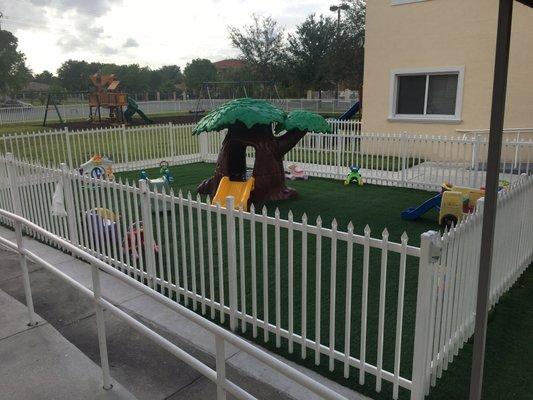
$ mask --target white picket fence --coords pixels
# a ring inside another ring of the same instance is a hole
[[[148,115],[152,115],[172,113],[189,113],[198,110],[208,111],[232,99],[229,99],[193,99],[185,100],[141,101],[137,102],[140,109]],[[266,100],[287,111],[301,109],[324,113],[341,114],[350,108],[354,101],[335,100],[297,99],[266,99]],[[29,122],[39,122],[43,121],[46,106],[29,106],[24,107],[0,108],[0,125],[5,124]],[[79,104],[59,104],[58,108],[62,118],[66,122],[70,121],[87,119],[89,115],[89,107],[88,103],[83,103]],[[51,105],[49,108],[48,121],[52,121],[59,122],[59,116]],[[102,108],[102,117],[108,118],[108,109]]]
[[[192,135],[193,124],[174,125],[169,123],[160,125],[152,125],[127,127],[123,126],[108,128],[99,128],[71,131],[65,129],[33,133],[25,133],[3,136],[0,140],[0,148],[3,153],[11,152],[18,158],[58,167],[63,161],[72,168],[76,168],[96,154],[104,155],[110,157],[114,163],[113,169],[117,171],[133,170],[158,166],[161,161],[165,160],[174,165],[203,161],[200,154],[198,139]]]
[[[342,369],[345,378],[357,377],[359,384],[365,384],[367,374],[375,375],[375,389],[380,392],[385,381],[396,400],[401,388],[411,391],[411,399],[422,399],[472,333],[477,264],[480,247],[481,212],[471,215],[452,230],[441,235],[429,232],[422,235],[419,248],[409,244],[405,233],[399,243],[390,241],[386,229],[379,238],[372,237],[368,225],[361,236],[350,223],[345,231],[336,222],[308,221],[305,213],[299,221],[290,212],[284,220],[277,209],[272,215],[264,208],[259,212],[228,209],[180,194],[151,192],[144,185],[137,187],[134,182],[112,182],[82,176],[62,165],[62,169],[48,168],[0,156],[0,208],[13,212],[14,201],[19,203],[22,216],[78,246],[118,269],[168,296],[237,331],[248,332],[259,342],[271,341],[304,359],[311,357],[317,366],[327,363],[330,370]],[[533,191],[533,177],[523,177],[500,194],[491,297],[492,306],[532,261],[533,209],[530,201]],[[53,216],[49,210],[59,183],[62,187],[67,217]],[[114,223],[105,223],[89,210],[110,209],[117,217]],[[143,230],[133,230],[143,220]]]
[[[488,139],[479,135],[473,137],[457,136],[442,136],[415,135],[403,133],[397,134],[361,133],[359,123],[352,121],[329,120],[335,134],[326,134],[308,133],[285,157],[285,165],[296,163],[312,176],[336,179],[344,179],[352,165],[358,165],[366,182],[381,185],[409,187],[432,190],[439,188],[444,181],[452,182],[457,185],[479,187],[484,184],[487,158]],[[510,139],[503,142],[500,179],[513,183],[522,173],[529,175],[533,173],[533,140],[516,140]],[[202,158],[210,163],[216,161],[225,133],[212,132],[198,138],[207,142],[201,145]],[[254,148],[247,147],[247,165],[252,169],[254,164]]]
[[[442,235],[433,236],[433,257],[439,256],[424,268],[419,269],[416,331],[415,340],[416,345],[413,369],[413,375],[423,377],[413,389],[414,394],[429,393],[430,386],[435,386],[437,380],[448,367],[468,339],[472,336],[474,329],[478,274],[484,198],[480,198],[475,213],[465,218],[456,226]],[[506,191],[499,191],[498,198],[490,290],[490,309],[494,306],[505,292],[510,288],[533,261],[533,176],[522,176]],[[428,301],[420,302],[421,297]]]

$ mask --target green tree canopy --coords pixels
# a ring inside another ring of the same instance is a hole
[[[18,40],[10,31],[0,30],[0,92],[4,93],[10,90],[17,90],[24,86],[31,78],[31,72],[25,63],[25,55],[17,49],[18,45]]]
[[[302,24],[298,25],[294,34],[290,35],[288,39],[288,61],[289,69],[296,83],[303,89],[325,90],[332,87],[333,78],[331,68],[331,63],[332,51],[336,45],[335,41],[337,36],[337,32],[336,23],[329,17],[310,15]]]
[[[331,127],[323,117],[315,113],[303,110],[295,110],[290,112],[282,123],[276,126],[276,130],[280,132],[284,130],[288,132],[297,131],[304,132],[331,133]]]
[[[303,132],[316,132],[327,133],[331,132],[331,128],[322,116],[308,111],[300,110],[292,111],[288,115],[283,111],[270,103],[264,100],[248,98],[241,98],[230,101],[215,109],[202,118],[193,130],[193,134],[199,134],[203,132],[220,131],[229,127],[239,122],[245,125],[249,129],[256,125],[270,125],[276,122],[276,129],[279,133],[284,130],[288,132],[296,131]]]
[[[247,98],[240,98],[228,102],[213,110],[201,119],[193,130],[193,134],[199,134],[203,132],[219,131],[227,128],[237,122],[244,124],[247,128],[251,128],[255,125],[259,124],[268,125],[275,122],[280,123],[284,121],[286,113],[266,101],[262,100]]]
[[[228,27],[229,35],[232,45],[240,51],[243,59],[253,71],[257,79],[264,80],[270,80],[277,79],[285,59],[285,54],[284,31],[272,17],[260,17],[253,15],[253,20],[252,24],[245,26],[242,30],[232,26]]]
[[[206,59],[194,59],[189,64],[188,62],[184,70],[184,80],[186,85],[188,89],[198,94],[200,92],[203,82],[216,80],[217,74],[216,68],[210,60]]]

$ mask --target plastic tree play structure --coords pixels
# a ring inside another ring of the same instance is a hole
[[[240,182],[244,185],[249,183],[249,197],[243,200],[260,203],[266,201],[296,198],[297,194],[295,190],[286,186],[283,158],[308,132],[328,133],[332,130],[322,116],[306,111],[294,111],[288,114],[263,100],[244,98],[225,103],[202,118],[192,132],[195,134],[206,132],[227,130],[218,158],[214,176],[198,185],[198,192],[214,197],[222,181]],[[255,163],[250,177],[247,173],[246,158],[246,149],[249,145],[255,150]],[[218,194],[222,196],[233,195],[232,191],[239,190],[238,184],[226,185],[227,192]],[[248,205],[241,202],[244,208]],[[245,193],[246,189],[239,192]]]

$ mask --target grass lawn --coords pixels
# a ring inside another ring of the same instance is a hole
[[[430,229],[438,229],[436,212],[431,212],[419,221],[407,222],[400,219],[400,211],[425,200],[432,194],[426,191],[370,185],[344,187],[340,181],[314,178],[307,181],[297,181],[288,183],[300,193],[296,200],[265,203],[271,216],[278,207],[283,219],[291,209],[297,222],[305,211],[311,225],[321,215],[324,226],[329,227],[333,217],[338,221],[339,230],[345,230],[349,220],[354,223],[356,233],[362,234],[366,223],[371,227],[373,237],[380,238],[382,230],[387,227],[390,241],[399,241],[404,230],[409,236],[409,244],[418,246],[420,234]],[[513,393],[512,399],[526,399],[531,392],[531,370],[526,364],[533,354],[531,342],[533,323],[525,317],[532,308],[533,302],[527,292],[533,290],[533,273],[529,270],[491,315],[488,339],[487,374],[486,399],[510,398],[504,394]],[[343,378],[343,365],[337,361],[333,372],[328,371],[328,358],[322,354],[320,365],[315,367],[313,349],[307,349],[307,357],[302,360],[300,347],[295,344],[293,354],[289,353],[287,341],[282,339],[280,348],[276,347],[274,334],[270,332],[270,340],[265,344],[261,328],[257,337],[253,339],[249,325],[246,333],[239,333],[263,346],[279,353],[375,399],[392,399],[392,385],[384,381],[381,394],[375,391],[375,378],[367,373],[366,386],[359,386],[357,370],[351,368],[349,379]],[[402,342],[401,376],[410,377],[414,330],[414,314],[416,303],[417,259],[408,257],[407,264]],[[429,398],[437,400],[467,398],[471,347],[470,341],[432,391]],[[387,290],[385,320],[384,357],[383,364],[385,369],[392,371],[394,347],[399,258],[390,253],[386,285]],[[377,344],[377,321],[380,263],[380,250],[372,250],[370,256],[367,341],[367,361],[375,365]],[[175,178],[173,189],[193,193],[198,184],[213,173],[214,164],[198,163],[170,168]],[[338,249],[335,336],[336,348],[343,352],[344,334],[345,262],[346,247],[339,244]],[[356,246],[354,250],[354,262],[351,351],[352,356],[359,357],[361,278],[361,250]],[[321,343],[329,345],[329,242],[323,238],[322,270]],[[315,308],[315,240],[308,240],[308,266],[307,337],[314,340]],[[295,332],[300,334],[301,294],[301,266],[297,261],[301,255],[299,250],[300,236],[295,234],[294,294]],[[263,315],[261,250],[265,240],[257,224],[257,267],[258,317]],[[286,236],[282,231],[280,252],[282,260],[282,310],[287,308],[286,254]],[[273,232],[269,231],[266,238],[270,244],[269,248],[268,273],[270,293],[274,293]],[[273,294],[269,297],[270,323],[275,321],[275,303]],[[246,299],[248,306],[251,300],[249,275],[247,271],[246,284]],[[123,178],[138,180],[139,172],[120,173]],[[286,312],[282,311],[281,327],[287,328]],[[409,399],[409,393],[400,388],[400,398]],[[153,178],[159,175],[157,168],[147,171]],[[504,370],[508,370],[510,374],[502,374],[502,360],[507,360]],[[525,350],[530,357],[521,358],[520,349]],[[245,226],[245,238],[249,238],[249,227]],[[246,255],[250,250],[250,243],[245,242]]]

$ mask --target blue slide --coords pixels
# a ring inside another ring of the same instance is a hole
[[[339,117],[337,118],[340,120],[347,120],[351,118],[359,111],[361,106],[360,101],[358,101],[352,106],[344,113]]]
[[[443,195],[440,193],[435,196],[429,199],[416,208],[409,208],[401,212],[401,218],[405,220],[415,220],[419,218],[424,214],[430,210],[434,208],[438,210],[440,209],[441,200]]]

